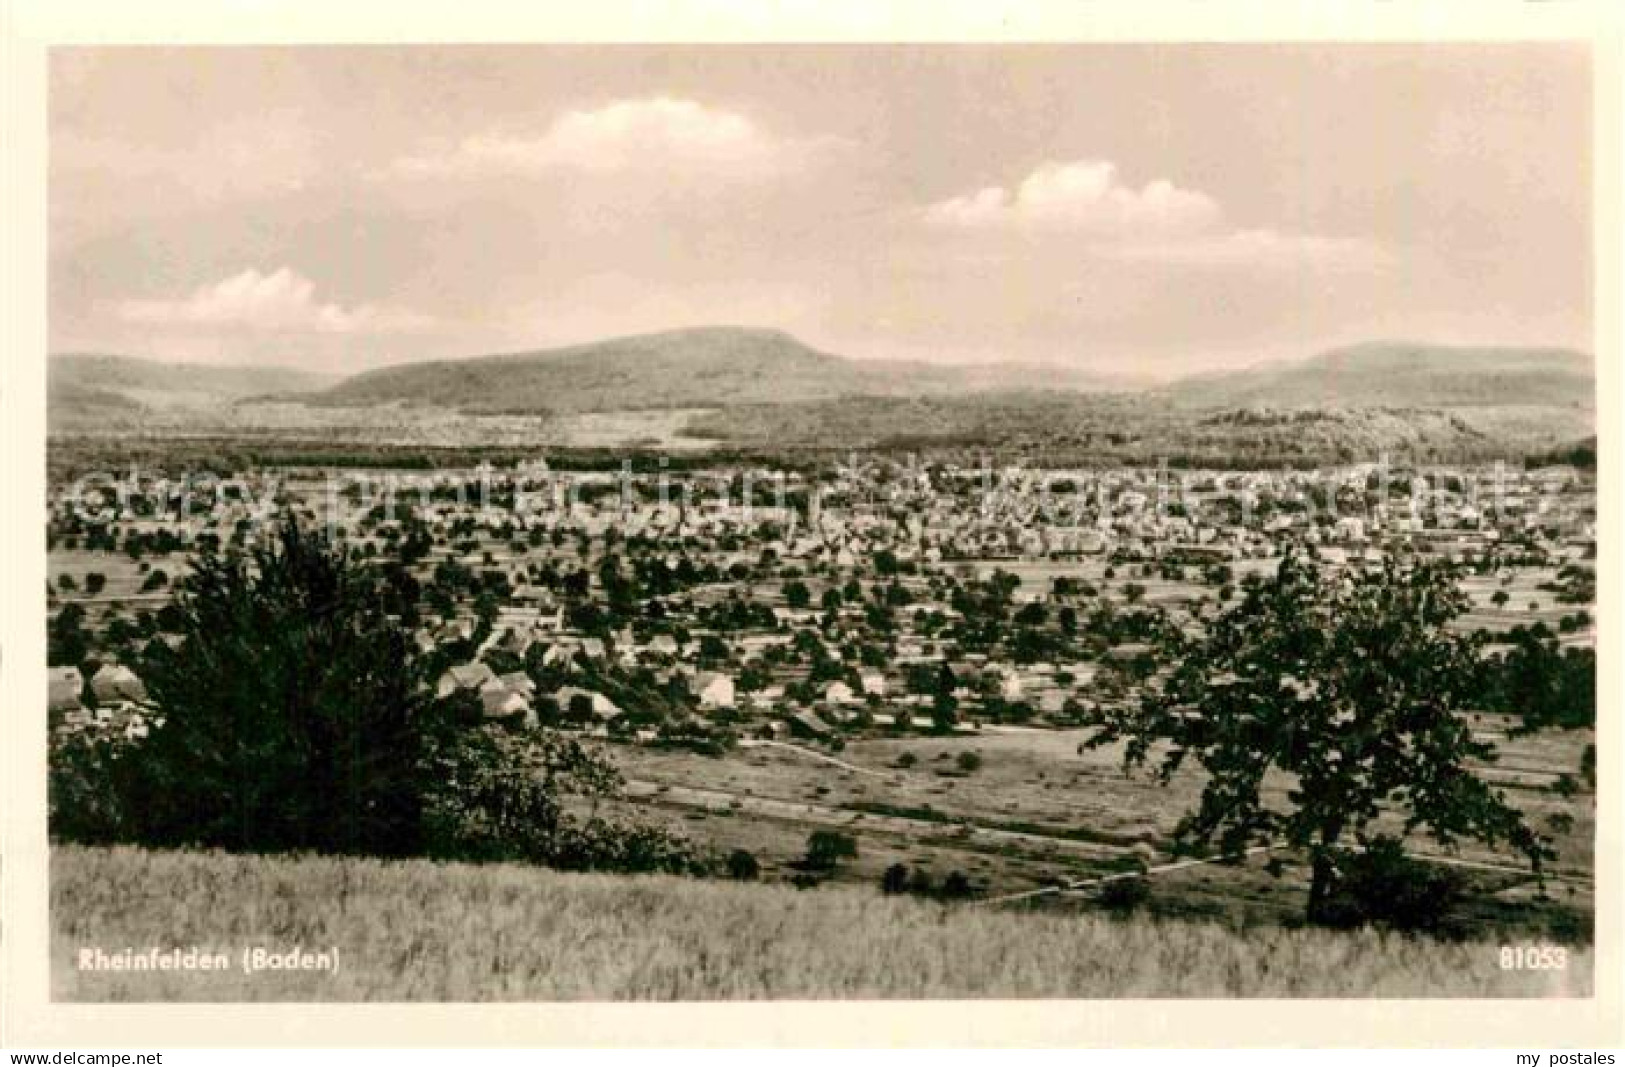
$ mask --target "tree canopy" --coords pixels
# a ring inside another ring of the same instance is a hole
[[[1474,773],[1471,765],[1495,760],[1494,746],[1476,737],[1463,713],[1479,690],[1479,641],[1446,627],[1467,605],[1446,565],[1393,558],[1379,567],[1331,572],[1288,554],[1272,579],[1250,583],[1241,599],[1195,636],[1171,630],[1161,636],[1160,658],[1167,666],[1148,682],[1138,699],[1092,708],[1092,748],[1123,741],[1126,766],[1153,764],[1164,783],[1188,763],[1197,764],[1207,777],[1198,805],[1180,821],[1176,835],[1186,846],[1233,854],[1258,844],[1286,845],[1309,852],[1313,866],[1309,918],[1318,920],[1336,880],[1339,855],[1352,845],[1364,848],[1391,831],[1403,838],[1417,831],[1448,847],[1466,838],[1510,847],[1538,870],[1553,854],[1503,794]]]

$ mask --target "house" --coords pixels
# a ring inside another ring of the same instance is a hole
[[[98,704],[108,704],[123,701],[143,704],[149,699],[144,685],[131,669],[117,664],[107,664],[100,668],[91,679],[91,690]]]
[[[1022,698],[1024,690],[1023,679],[1019,673],[1010,669],[1002,669],[996,673],[999,695],[1006,701],[1017,701]]]
[[[442,698],[460,691],[469,691],[478,692],[485,684],[494,680],[495,674],[488,665],[476,662],[449,668],[440,678],[437,685],[437,696]]]
[[[492,682],[481,688],[480,695],[485,717],[491,719],[503,719],[515,716],[529,716],[531,709],[530,702],[523,693],[510,689],[499,682]]]
[[[698,699],[700,707],[708,709],[731,709],[735,707],[736,701],[735,682],[731,676],[721,673],[707,673],[699,676],[695,681],[694,690]]]
[[[527,697],[534,697],[536,688],[535,683],[524,671],[515,671],[499,675],[496,680],[508,689],[522,694]]]
[[[83,676],[77,667],[52,667],[48,671],[48,711],[54,715],[81,709],[81,696],[84,684]]]
[[[855,698],[854,692],[850,685],[843,681],[831,681],[825,688],[823,695],[825,700],[832,704],[845,704],[853,702]]]
[[[886,680],[884,674],[878,671],[866,671],[861,673],[859,677],[861,690],[867,696],[883,697],[886,692]]]
[[[559,689],[555,695],[562,718],[567,722],[589,725],[594,722],[606,722],[621,715],[621,709],[603,694],[576,686],[566,686]]]

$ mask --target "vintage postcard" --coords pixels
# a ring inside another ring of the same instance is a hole
[[[1617,41],[1592,8],[1528,5],[1449,35],[1402,3],[1207,34],[1212,16],[1128,22],[1129,7],[949,8],[944,25],[841,8],[803,20],[700,5],[672,25],[514,19],[426,4],[402,31],[288,4],[289,27],[210,25],[198,6],[173,31],[20,19],[14,247],[18,343],[6,350],[8,515],[6,1025],[20,1044],[167,1043],[328,1043],[919,1042],[1616,1045],[1620,1038],[1617,636],[1618,139]]]

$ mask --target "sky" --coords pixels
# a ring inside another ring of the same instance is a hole
[[[1581,44],[1083,44],[1034,46],[437,46],[55,49],[49,105],[50,347],[223,364],[274,363],[343,374],[397,361],[516,351],[694,325],[772,326],[840,356],[960,363],[1022,362],[1162,377],[1307,356],[1334,346],[1376,340],[1591,347],[1590,54]]]

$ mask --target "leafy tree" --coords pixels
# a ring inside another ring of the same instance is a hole
[[[882,892],[888,895],[897,895],[907,892],[909,879],[909,870],[903,863],[897,863],[890,866],[884,871],[881,882]]]
[[[1463,714],[1478,691],[1478,640],[1446,629],[1468,604],[1444,565],[1391,559],[1380,568],[1330,574],[1289,553],[1272,579],[1249,584],[1237,605],[1220,615],[1203,635],[1191,637],[1171,629],[1161,635],[1167,674],[1143,688],[1141,698],[1092,710],[1090,748],[1124,741],[1126,766],[1145,765],[1157,751],[1157,774],[1165,784],[1189,761],[1208,775],[1199,803],[1176,827],[1181,843],[1200,850],[1216,844],[1227,855],[1263,843],[1283,843],[1308,851],[1313,872],[1307,917],[1329,922],[1328,906],[1350,845],[1366,846],[1380,812],[1401,812],[1405,834],[1420,830],[1447,847],[1464,838],[1511,846],[1538,872],[1553,853],[1504,796],[1470,771],[1470,763],[1494,760],[1494,746],[1475,738]],[[1262,786],[1268,774],[1282,774],[1290,784],[1278,803]]]
[[[858,854],[857,840],[850,835],[836,831],[818,830],[809,835],[804,865],[810,870],[831,871],[842,859],[855,859]]]

